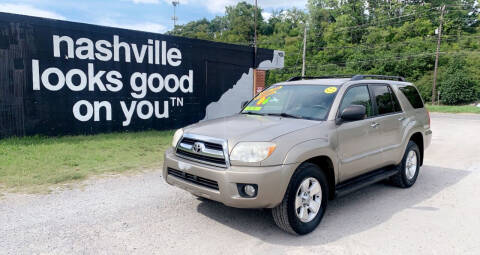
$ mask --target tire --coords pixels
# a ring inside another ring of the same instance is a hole
[[[414,185],[418,176],[419,172],[421,159],[421,155],[418,147],[416,143],[412,141],[409,141],[405,152],[401,162],[398,166],[398,173],[391,177],[391,181],[393,185],[403,188],[408,188]],[[414,161],[415,167],[408,168],[414,162],[409,160],[409,155],[410,157],[414,154],[415,156]]]
[[[272,215],[275,222],[280,228],[289,233],[296,235],[303,235],[312,232],[320,223],[324,215],[327,206],[329,194],[327,180],[325,174],[317,165],[310,163],[302,163],[297,169],[291,179],[282,202],[276,207],[272,209]],[[299,187],[303,184],[308,184],[308,194],[304,192],[306,186]],[[310,213],[315,212],[309,208],[318,209],[315,215]],[[297,193],[304,195],[303,198],[297,197]],[[297,209],[296,202],[303,205]],[[309,216],[300,219],[298,215]],[[320,193],[318,193],[318,187],[320,187]],[[306,206],[308,203],[310,207]]]

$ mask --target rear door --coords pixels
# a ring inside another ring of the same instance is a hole
[[[374,124],[375,120],[373,104],[367,84],[360,84],[348,88],[342,99],[337,116],[347,107],[351,105],[362,105],[366,107],[367,111],[366,118],[362,120],[356,121],[344,122],[337,126],[338,144],[338,156],[340,160],[340,181],[344,181],[379,167],[382,162],[381,148],[379,142],[381,134],[380,128]]]
[[[395,94],[390,86],[386,84],[371,84],[369,87],[371,95],[373,99],[374,109],[376,117],[375,122],[378,126],[381,133],[378,140],[378,144],[382,150],[382,166],[384,166],[395,163],[401,150],[404,131],[404,127],[403,123],[405,119],[405,115]]]

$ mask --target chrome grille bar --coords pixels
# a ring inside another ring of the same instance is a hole
[[[195,161],[206,164],[226,168],[229,166],[228,152],[228,148],[226,140],[204,136],[193,134],[186,133],[183,136],[178,144],[177,143],[176,152],[177,156],[190,160]]]

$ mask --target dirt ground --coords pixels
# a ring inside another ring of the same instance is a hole
[[[89,180],[82,187],[60,191],[45,195],[7,194],[0,198],[0,254],[28,254],[37,253],[60,254],[291,254],[480,254],[480,115],[466,115],[432,114],[433,141],[426,153],[425,163],[421,170],[417,183],[410,189],[399,189],[383,183],[379,183],[342,198],[330,202],[326,215],[318,229],[309,235],[298,237],[287,234],[276,227],[267,210],[250,210],[230,208],[218,203],[199,199],[177,188],[166,185],[160,176],[160,170],[131,176],[122,176]]]

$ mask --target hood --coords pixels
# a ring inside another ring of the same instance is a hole
[[[220,118],[201,122],[185,127],[183,132],[194,134],[207,136],[211,137],[220,138],[227,140],[230,148],[240,141],[270,141],[278,137],[292,132],[319,124],[320,121],[279,117],[273,116],[265,116],[242,114],[239,114],[228,117]]]

